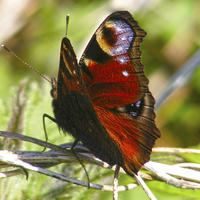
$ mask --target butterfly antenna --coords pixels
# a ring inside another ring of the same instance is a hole
[[[66,17],[66,32],[65,36],[67,37],[68,26],[69,22],[69,13]]]
[[[1,46],[7,51],[13,55],[19,60],[24,63],[24,64],[30,68],[45,79],[46,80],[51,83],[51,81],[44,76],[38,71],[23,60],[19,57],[13,52],[10,50],[4,45]]]

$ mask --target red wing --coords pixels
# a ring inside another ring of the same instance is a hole
[[[101,122],[106,129],[110,137],[117,145],[122,155],[123,161],[117,160],[118,164],[123,162],[123,167],[127,173],[137,172],[143,164],[149,160],[150,154],[155,141],[161,135],[155,124],[154,104],[155,102],[148,88],[148,81],[144,74],[143,67],[140,60],[141,57],[140,44],[147,33],[140,28],[137,23],[128,12],[116,12],[109,16],[100,26],[95,33],[87,47],[81,59],[80,64],[84,73],[83,78],[87,88],[88,93],[92,101],[95,110]]]

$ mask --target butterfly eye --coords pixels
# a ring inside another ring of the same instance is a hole
[[[50,92],[51,96],[55,99],[57,99],[57,82],[55,78],[52,78],[51,83],[52,81],[52,90]]]

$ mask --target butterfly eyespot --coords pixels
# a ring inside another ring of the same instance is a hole
[[[106,25],[101,28],[103,29],[98,30],[96,34],[96,39],[98,43],[102,50],[110,56],[118,56],[123,55],[127,53],[134,38],[134,33],[132,29],[126,22],[119,20],[117,21],[110,21],[104,24]]]
[[[142,101],[138,100],[140,101],[138,101],[134,103],[129,104],[124,106],[127,114],[129,114],[133,117],[137,117],[141,112],[142,108]]]

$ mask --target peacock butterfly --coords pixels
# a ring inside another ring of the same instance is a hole
[[[148,80],[145,76],[143,66],[141,63],[141,57],[140,44],[147,33],[140,28],[129,12],[125,11],[118,11],[108,16],[95,32],[84,52],[78,65],[74,50],[68,38],[64,37],[61,43],[60,60],[59,71],[57,80],[53,77],[51,94],[53,98],[53,105],[55,121],[62,130],[72,135],[77,141],[81,141],[95,156],[111,165],[117,164],[124,169],[126,173],[132,176],[138,171],[145,162],[149,161],[152,148],[156,139],[160,137],[160,133],[155,124],[155,118],[154,107],[155,101],[148,87]]]

